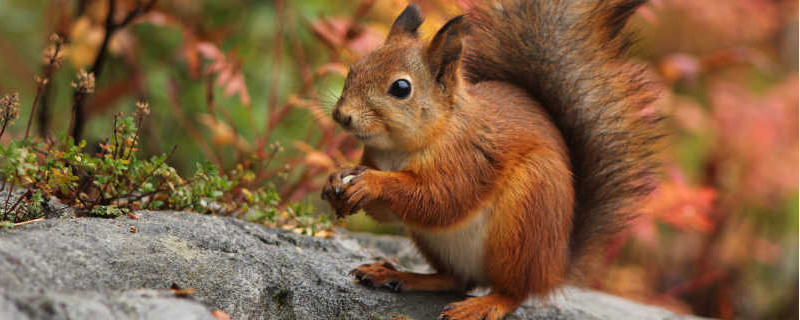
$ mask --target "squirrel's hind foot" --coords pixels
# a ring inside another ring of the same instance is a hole
[[[521,302],[517,299],[503,295],[493,293],[486,296],[470,298],[465,300],[447,305],[439,316],[439,319],[456,320],[499,320],[509,313],[514,312]]]

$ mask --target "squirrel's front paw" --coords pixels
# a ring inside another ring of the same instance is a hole
[[[355,277],[359,283],[368,287],[376,288],[383,287],[395,292],[401,291],[403,287],[403,282],[400,278],[401,272],[397,271],[396,267],[388,261],[382,259],[371,264],[364,264],[350,271],[349,274]]]
[[[352,214],[361,209],[365,202],[370,200],[371,196],[367,186],[363,178],[364,174],[370,172],[367,168],[362,166],[358,166],[354,168],[345,168],[338,170],[330,175],[327,184],[323,187],[321,197],[330,203],[335,211],[337,216],[342,217]]]

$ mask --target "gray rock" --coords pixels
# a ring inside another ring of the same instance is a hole
[[[396,293],[364,288],[355,283],[346,273],[353,267],[370,260],[372,255],[396,256],[403,267],[419,270],[426,268],[405,239],[359,235],[328,240],[298,235],[287,231],[271,229],[234,219],[187,213],[163,213],[137,212],[138,220],[121,217],[116,219],[74,218],[49,219],[0,232],[0,319],[198,319],[209,318],[211,310],[220,308],[235,319],[384,319],[395,317],[414,319],[433,319],[445,305],[466,297],[458,294]],[[678,319],[683,317],[658,308],[645,306],[600,293],[567,287],[547,303],[528,302],[509,319]],[[197,290],[189,299],[173,297],[167,290],[172,284]],[[130,231],[131,226],[138,228],[136,234]]]
[[[44,291],[33,293],[12,293],[0,288],[0,319],[16,319],[20,320],[47,319],[57,320],[78,319],[135,319],[210,320],[214,319],[207,307],[202,303],[187,299],[178,298],[168,292],[142,289],[123,292],[110,292],[103,294],[92,291],[76,291],[68,292]]]

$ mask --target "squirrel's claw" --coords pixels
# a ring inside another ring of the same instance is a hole
[[[381,260],[370,264],[363,264],[350,271],[349,275],[354,276],[358,283],[365,286],[373,288],[385,288],[395,292],[399,292],[403,290],[403,281],[397,277],[400,273],[391,263],[382,259]]]
[[[393,281],[388,282],[383,286],[395,292],[400,292],[402,288],[403,283],[402,280],[395,280]]]
[[[369,192],[364,189],[364,185],[360,183],[362,173],[366,172],[368,168],[361,166],[349,169],[343,168],[331,174],[328,179],[328,183],[323,187],[321,195],[322,199],[329,202],[333,208],[337,217],[343,217],[354,213],[361,209],[364,203],[370,200]]]
[[[469,298],[463,301],[456,302],[449,304],[443,308],[438,319],[463,320],[499,320],[509,313],[513,312],[519,304],[517,300],[513,298],[498,294],[493,293],[486,296]]]

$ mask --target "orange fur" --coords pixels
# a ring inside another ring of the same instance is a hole
[[[473,320],[500,320],[507,314],[514,311],[519,305],[520,301],[497,294],[492,294],[482,297],[470,298],[466,300],[448,305],[441,314],[441,318],[448,319]]]
[[[619,57],[627,43],[619,35],[621,27],[641,0],[576,1],[564,0],[498,0],[492,5],[478,4],[468,16],[451,19],[429,43],[423,43],[415,32],[422,20],[417,8],[411,5],[397,18],[385,45],[353,65],[334,113],[334,118],[366,144],[361,168],[336,171],[322,192],[341,216],[362,209],[382,221],[397,219],[408,227],[418,248],[438,273],[431,276],[401,272],[382,262],[355,268],[355,276],[367,285],[427,291],[457,290],[477,285],[490,285],[493,294],[452,304],[441,314],[452,319],[499,318],[512,311],[529,295],[544,297],[564,282],[591,253],[625,224],[624,215],[617,215],[647,191],[645,182],[653,163],[650,148],[656,136],[650,120],[642,118],[641,109],[654,96],[643,79]],[[400,79],[410,84],[411,91],[391,91]],[[344,183],[347,175],[354,175],[352,182]]]
[[[354,275],[359,282],[365,285],[373,287],[385,287],[397,291],[452,291],[464,289],[458,280],[450,275],[442,273],[432,274],[420,274],[397,271],[395,267],[388,262],[384,261],[380,261],[370,264],[365,264],[353,269],[350,273]]]

